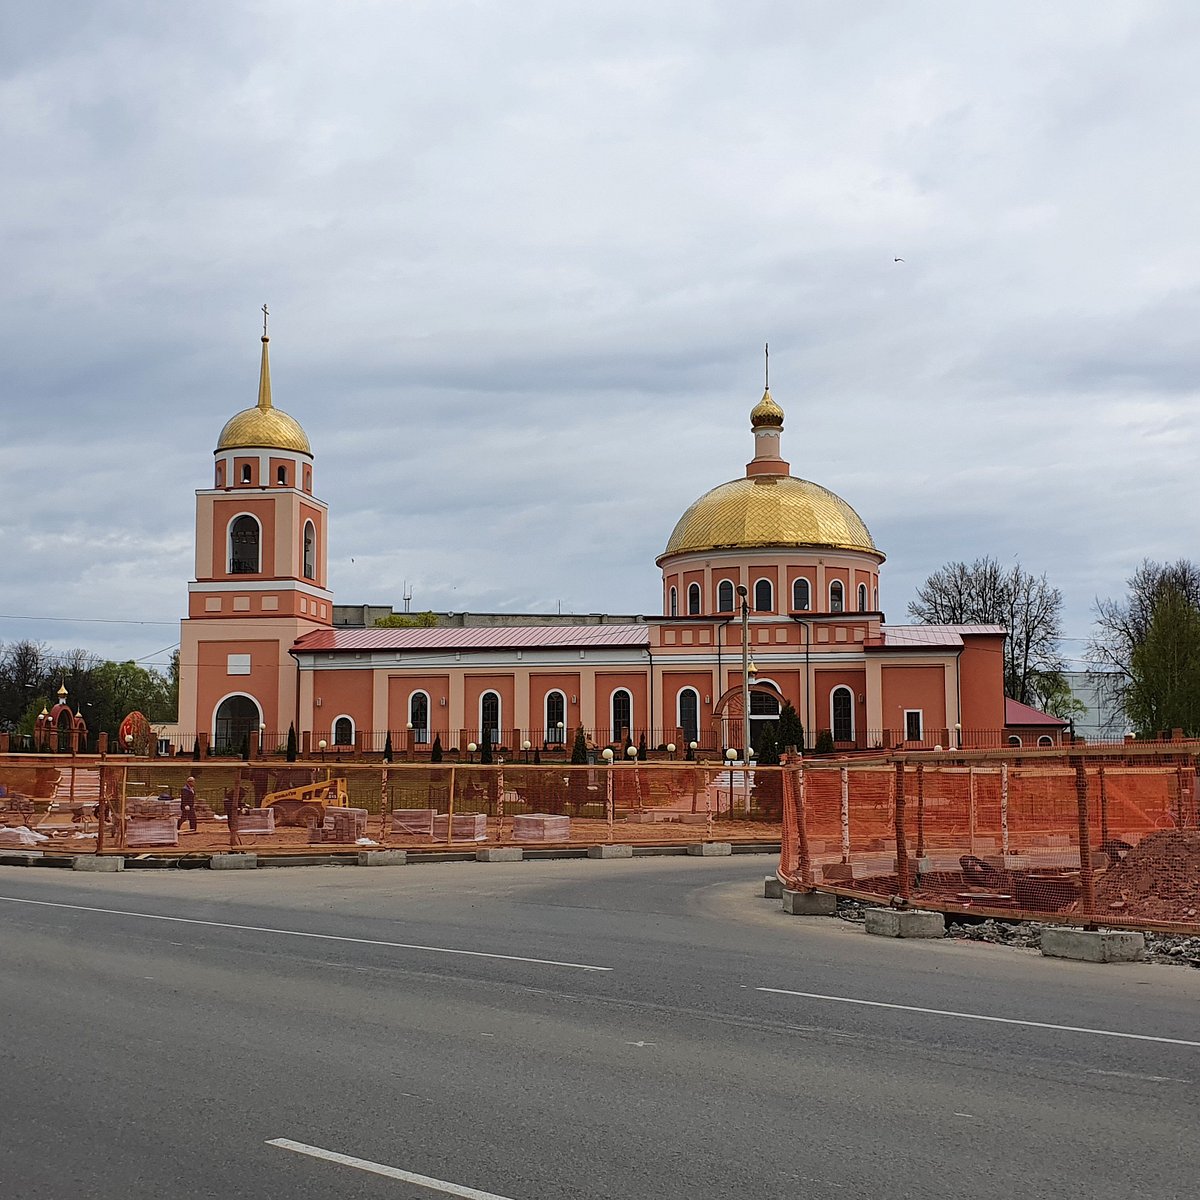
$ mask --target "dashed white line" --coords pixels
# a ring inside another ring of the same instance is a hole
[[[840,1003],[964,1019],[1102,1036],[1200,1048],[1199,1041],[1085,1027],[1081,1027],[949,1010],[944,1010],[846,997],[767,987],[756,987],[755,991]]]
[[[497,1194],[441,1180],[395,1167],[282,1138],[268,1140],[266,1144],[317,1159],[405,1182],[434,1191],[468,1200],[510,1200]]]
[[[4,896],[0,896],[0,902],[7,902],[76,911],[129,917],[248,932],[253,932],[336,942],[494,960],[499,960],[574,969],[590,972],[609,972],[614,969],[609,967],[469,950],[350,937],[268,927],[261,927],[165,915],[68,904]]]

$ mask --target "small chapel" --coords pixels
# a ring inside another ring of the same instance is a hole
[[[662,581],[661,613],[619,617],[519,616],[467,619],[449,613],[436,627],[402,628],[340,623],[328,584],[328,507],[315,495],[314,454],[302,426],[273,403],[266,327],[264,322],[257,403],[230,416],[217,439],[209,486],[196,491],[195,573],[181,630],[179,744],[233,753],[249,742],[271,753],[295,726],[304,753],[381,754],[390,737],[393,750],[419,759],[438,741],[447,752],[486,742],[501,751],[565,751],[580,727],[597,747],[634,745],[709,758],[756,748],[761,730],[790,701],[803,725],[805,749],[977,748],[1058,742],[1062,723],[1015,713],[1003,692],[1003,626],[887,625],[881,603],[882,554],[858,512],[832,491],[794,474],[782,454],[786,415],[768,388],[748,412],[753,454],[740,475],[706,491],[677,519],[656,562]]]

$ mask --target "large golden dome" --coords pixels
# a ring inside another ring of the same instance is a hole
[[[239,411],[224,425],[215,452],[239,448],[271,448],[312,455],[308,438],[297,421],[286,413],[272,406],[268,350],[269,337],[264,333],[262,339],[262,353],[258,402],[256,406]]]
[[[759,475],[726,482],[704,494],[689,507],[677,523],[659,562],[672,555],[713,550],[794,546],[809,546],[880,554],[861,518],[844,500],[818,484],[788,475]]]

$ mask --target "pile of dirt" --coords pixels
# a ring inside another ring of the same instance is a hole
[[[1096,900],[1099,913],[1110,912],[1115,919],[1175,922],[1200,926],[1200,830],[1162,830],[1147,836],[1119,862],[1096,880]]]

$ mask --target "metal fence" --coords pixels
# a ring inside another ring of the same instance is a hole
[[[249,848],[267,854],[385,847],[427,849],[443,846],[693,842],[707,839],[778,842],[783,790],[782,768],[745,769],[702,763],[628,761],[594,765],[455,762],[443,763],[229,762],[166,758],[55,758],[39,755],[0,764],[0,847],[56,853],[206,853]]]
[[[974,761],[928,756],[896,756],[867,763],[807,763],[785,769],[780,877],[798,891],[818,887],[865,899],[948,912],[1078,924],[1200,931],[1200,831],[1198,827],[1196,762],[1193,754],[1124,754],[1117,759],[1059,754],[1018,760],[981,757]]]

